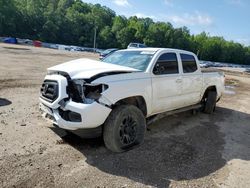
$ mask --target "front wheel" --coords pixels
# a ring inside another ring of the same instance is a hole
[[[122,105],[115,108],[114,108],[104,124],[104,130],[103,134],[104,142],[107,148],[114,152],[121,152],[126,151],[142,143],[144,139],[145,130],[146,126],[146,121],[144,116],[142,112],[136,107],[132,105]]]

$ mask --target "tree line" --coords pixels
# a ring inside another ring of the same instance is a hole
[[[182,49],[191,51],[197,54],[200,59],[204,60],[225,62],[243,64],[250,64],[250,46],[246,47],[239,43],[231,41],[227,41],[222,37],[209,36],[205,31],[197,35],[191,34],[187,27],[174,28],[171,23],[161,22],[155,22],[149,18],[139,18],[135,16],[128,18],[124,16],[117,15],[114,11],[107,7],[99,4],[93,4],[85,3],[80,0],[0,0],[0,36],[10,36],[45,41],[45,42],[93,47],[94,31],[97,30],[97,47],[102,49],[111,48],[126,48],[130,42],[137,42],[144,43],[148,46],[157,47],[165,47]]]

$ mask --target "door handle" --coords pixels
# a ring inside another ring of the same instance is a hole
[[[177,78],[176,83],[181,83],[182,81],[182,79],[178,79]]]

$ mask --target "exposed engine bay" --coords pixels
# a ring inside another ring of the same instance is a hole
[[[98,84],[88,83],[84,80],[71,80],[69,83],[67,90],[69,95],[75,103],[76,102],[80,102],[84,103],[89,104],[100,99],[101,95],[101,93],[108,89],[108,85],[104,84]]]

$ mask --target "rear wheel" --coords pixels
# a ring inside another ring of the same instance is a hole
[[[210,114],[214,112],[216,106],[217,92],[215,91],[209,91],[206,98],[204,100],[203,105],[204,103],[203,112],[209,114]]]
[[[142,112],[136,107],[132,105],[122,105],[113,109],[113,110],[107,119],[104,125],[104,129],[103,136],[105,144],[107,148],[114,152],[122,152],[130,149],[142,143],[144,139],[145,130],[146,126],[146,121],[144,116]]]

